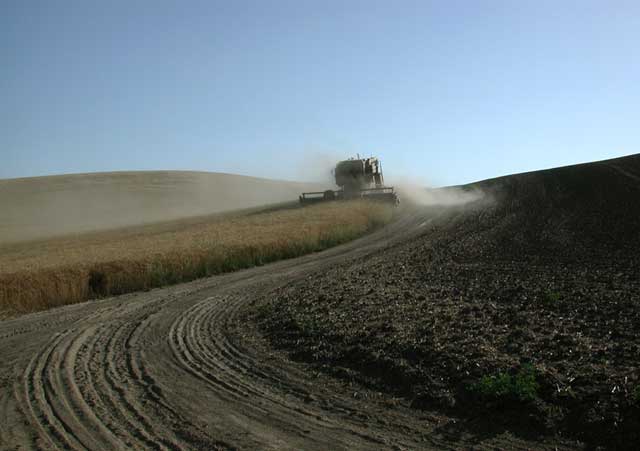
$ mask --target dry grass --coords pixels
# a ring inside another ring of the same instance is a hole
[[[30,312],[101,297],[148,289],[266,263],[324,249],[357,237],[389,221],[392,215],[392,207],[370,202],[349,202],[324,204],[303,208],[296,208],[241,215],[227,215],[105,232],[81,235],[75,237],[11,245],[0,248],[0,310],[12,314]]]

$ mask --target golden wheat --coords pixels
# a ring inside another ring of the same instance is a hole
[[[342,203],[330,203],[301,208],[284,209],[240,216],[234,215],[119,230],[44,241],[11,245],[0,249],[0,309],[5,315],[35,311],[95,298],[148,289],[297,256],[329,247],[357,237],[389,221],[392,215],[392,208],[378,203],[355,201]]]

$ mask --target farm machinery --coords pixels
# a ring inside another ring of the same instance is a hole
[[[338,162],[332,172],[335,178],[335,184],[341,189],[302,193],[299,198],[301,204],[310,204],[327,201],[358,199],[369,199],[392,203],[396,205],[399,201],[393,187],[384,187],[384,180],[380,161],[374,157],[360,159],[358,155],[357,159],[350,159]]]

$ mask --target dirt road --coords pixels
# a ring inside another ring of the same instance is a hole
[[[416,235],[430,218],[427,210],[409,213],[387,228],[349,244],[313,255],[178,286],[60,308],[0,323],[0,448],[5,449],[215,449],[392,449],[489,447],[526,448],[531,446],[506,434],[484,439],[450,427],[456,420],[408,408],[384,395],[370,392],[309,372],[303,365],[294,363],[264,345],[251,326],[238,323],[238,310],[260,293],[344,261],[375,252]]]

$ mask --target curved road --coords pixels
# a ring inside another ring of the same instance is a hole
[[[157,290],[70,306],[0,322],[0,449],[286,449],[351,449],[482,448],[497,445],[507,448],[528,448],[532,447],[506,433],[496,437],[477,437],[456,426],[456,420],[407,408],[402,402],[315,374],[303,365],[288,361],[281,353],[270,350],[248,324],[242,324],[240,310],[262,292],[348,259],[359,258],[416,235],[430,218],[426,211],[407,214],[387,228],[343,246],[309,256]]]

